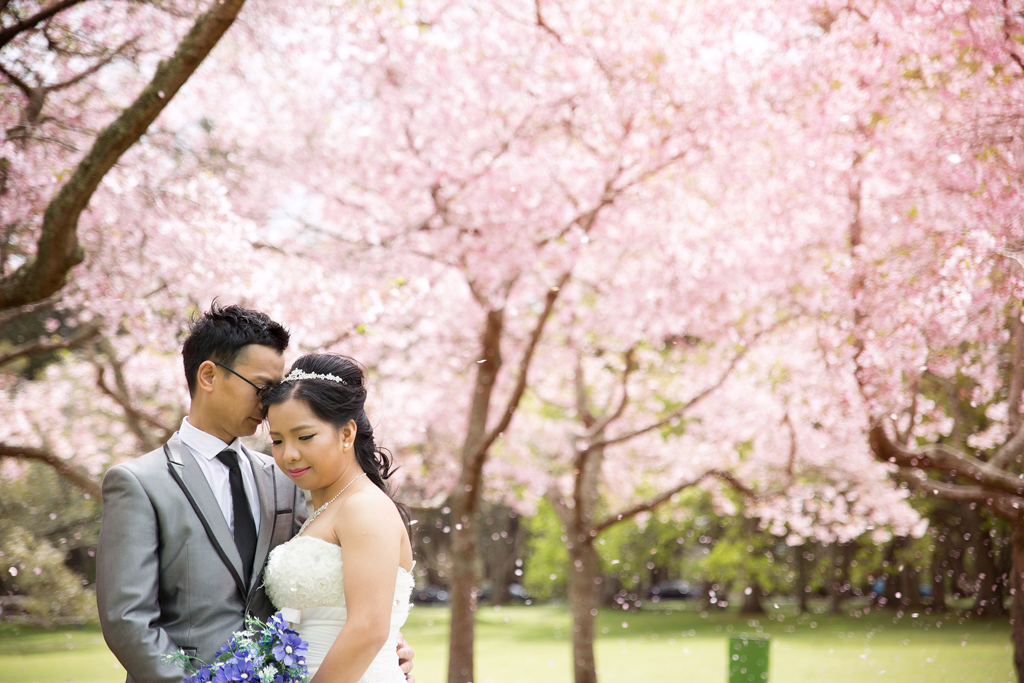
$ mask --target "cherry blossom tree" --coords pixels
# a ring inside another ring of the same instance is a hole
[[[1021,374],[1018,246],[1021,242],[1018,121],[1022,70],[1020,10],[1007,3],[987,2],[966,4],[826,3],[808,15],[818,28],[788,42],[788,64],[779,62],[776,81],[779,105],[815,139],[801,159],[817,176],[807,186],[820,186],[820,213],[831,217],[826,235],[829,283],[807,307],[833,328],[821,327],[820,347],[831,366],[853,377],[870,421],[870,444],[878,460],[897,465],[905,482],[932,496],[985,506],[1020,530],[1020,398]],[[1017,550],[1024,536],[1015,530],[1012,621],[1018,677],[1024,676],[1024,554]],[[985,410],[979,431],[970,434],[961,405]],[[942,386],[949,400],[939,400],[927,387]],[[830,83],[831,88],[808,89],[810,83]]]
[[[746,500],[746,515],[754,526],[798,548],[809,540],[827,544],[848,542],[870,531],[878,543],[893,534],[921,536],[925,524],[907,502],[907,492],[895,488],[889,480],[890,468],[873,462],[865,441],[866,415],[860,409],[837,402],[827,369],[814,367],[816,352],[814,335],[803,333],[803,352],[794,354],[793,343],[800,338],[798,321],[790,321],[772,334],[767,330],[740,343],[711,344],[706,334],[679,335],[660,349],[636,347],[621,355],[595,350],[582,356],[575,344],[576,359],[546,350],[551,367],[531,390],[538,397],[515,457],[503,466],[516,470],[543,469],[536,479],[560,516],[567,539],[569,591],[574,623],[574,661],[576,681],[597,680],[593,651],[593,624],[601,585],[595,544],[606,530],[665,504],[687,488],[717,480]],[[728,497],[717,497],[724,513],[737,514]]]

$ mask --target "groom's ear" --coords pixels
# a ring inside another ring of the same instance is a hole
[[[205,360],[199,367],[197,371],[196,385],[197,389],[209,393],[213,391],[213,389],[216,366],[213,361]]]

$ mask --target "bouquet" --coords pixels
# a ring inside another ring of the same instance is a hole
[[[297,632],[289,628],[279,612],[265,623],[250,616],[246,617],[246,629],[235,633],[218,651],[213,662],[206,664],[181,652],[167,657],[192,674],[184,679],[184,683],[305,683],[307,679],[307,669],[304,658],[309,644],[302,640]],[[199,669],[195,668],[194,661],[199,661]]]

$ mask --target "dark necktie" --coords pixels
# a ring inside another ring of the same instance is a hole
[[[245,492],[237,454],[234,450],[226,449],[217,455],[217,459],[229,467],[229,481],[232,499],[234,526],[234,540],[242,561],[245,585],[249,586],[256,549],[257,534],[249,503]]]

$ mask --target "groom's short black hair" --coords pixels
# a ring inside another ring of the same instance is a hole
[[[289,333],[284,327],[262,312],[236,305],[221,306],[214,300],[209,311],[192,321],[189,334],[183,345],[182,352],[185,372],[190,396],[194,396],[199,366],[206,360],[213,360],[232,366],[243,349],[248,345],[257,344],[272,348],[282,354],[289,344]]]

